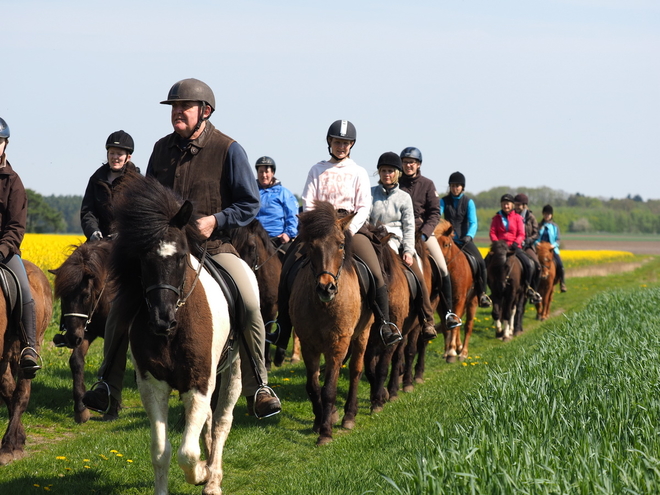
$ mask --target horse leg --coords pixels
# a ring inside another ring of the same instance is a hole
[[[347,352],[340,353],[334,348],[335,352],[326,355],[324,384],[321,390],[321,418],[319,428],[319,437],[317,440],[317,445],[323,445],[332,441],[332,428],[335,421],[336,413],[336,405],[337,383],[343,357]],[[346,342],[344,349],[345,352],[349,344]],[[353,366],[353,357],[351,357],[351,366]]]
[[[171,455],[171,445],[167,436],[168,402],[171,389],[165,382],[161,382],[150,376],[144,379],[138,371],[137,376],[137,383],[142,402],[150,422],[151,438],[150,448],[152,465],[154,469],[155,480],[154,489],[155,495],[168,495],[168,472]]]
[[[358,410],[358,386],[363,371],[364,363],[364,358],[371,325],[368,325],[363,331],[359,338],[353,341],[352,354],[349,365],[349,388],[344,410],[344,416],[342,422],[342,427],[351,431],[355,426],[355,420]],[[378,381],[380,391],[384,392],[383,385],[384,380]],[[341,368],[341,359],[337,363]],[[335,382],[335,400],[336,398],[336,380]],[[383,359],[383,355],[381,355],[381,362]]]
[[[404,352],[407,346],[407,343],[410,338],[410,331],[401,343],[399,343],[393,353],[390,364],[390,374],[387,388],[389,401],[394,401],[398,399],[398,393],[401,383],[401,377],[405,363],[404,358]]]
[[[31,381],[22,377],[22,373],[19,372],[18,382],[14,382],[13,374],[10,366],[6,362],[3,366],[2,382],[1,386],[2,392],[2,396],[8,407],[8,414],[9,422],[0,447],[0,466],[8,464],[13,461],[21,459],[24,455],[24,449],[26,438],[25,431],[21,419],[22,415],[27,408],[29,401],[31,389]]]
[[[73,379],[74,421],[80,424],[88,421],[90,417],[90,412],[82,402],[82,398],[86,391],[84,376],[84,371],[85,357],[88,351],[91,341],[85,338],[80,345],[73,350],[69,360],[69,364]]]
[[[513,335],[516,336],[523,332],[523,328],[522,324],[525,311],[526,298],[522,296],[517,303],[517,307],[515,309],[515,315],[513,329]]]
[[[425,339],[421,338],[418,333],[418,337],[416,341],[417,347],[417,362],[415,366],[415,370],[414,381],[420,384],[424,382],[423,377],[425,369],[425,358],[426,350],[428,343]],[[406,387],[405,389],[406,381],[404,376],[404,392],[406,392]]]
[[[301,359],[301,347],[300,340],[294,330],[293,335],[293,353],[291,359],[291,363],[296,363],[300,361]]]
[[[242,390],[240,368],[240,364],[238,360],[232,364],[231,368],[221,374],[220,390],[213,415],[212,430],[212,444],[208,446],[208,462],[209,478],[202,495],[218,495],[222,494],[221,485],[223,476],[222,461],[224,446],[230,431],[233,420],[233,410]]]
[[[306,374],[307,378],[306,385],[306,391],[309,399],[312,404],[312,410],[314,415],[313,432],[318,433],[320,429],[322,413],[321,393],[319,380],[320,366],[320,354],[316,351],[309,351],[303,345],[302,352],[304,361],[306,368]]]
[[[459,358],[462,361],[468,358],[469,351],[469,342],[472,334],[474,323],[474,316],[475,316],[478,303],[476,295],[467,303],[466,321],[463,326],[464,332],[464,339],[463,344]],[[465,309],[461,308],[461,312]]]

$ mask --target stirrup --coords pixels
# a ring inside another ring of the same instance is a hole
[[[484,308],[492,307],[492,301],[490,297],[484,292],[479,296],[479,307]],[[482,301],[484,301],[483,305]]]
[[[382,342],[384,343],[386,347],[393,345],[404,339],[397,325],[392,322],[387,321],[383,320],[380,326],[379,331],[380,337]],[[390,331],[390,335],[395,338],[391,342],[385,341],[384,334],[383,330],[386,326],[389,327],[393,327],[395,330],[395,332]]]
[[[278,411],[262,416],[258,416],[256,409],[256,402],[258,394],[263,390],[264,390],[273,398],[279,399],[272,388],[267,385],[261,385],[254,394],[253,399],[253,404],[252,408],[255,417],[260,420],[266,418],[271,417],[280,413],[281,411],[281,406]]]
[[[271,320],[264,325],[265,328],[268,328],[270,325],[275,324],[277,328],[272,332],[265,332],[265,338],[266,342],[274,346],[280,336],[281,331],[280,330],[280,325],[277,320]]]
[[[89,392],[92,392],[101,386],[105,387],[107,393],[108,399],[108,407],[104,410],[97,408],[89,407],[86,403],[85,406],[89,409],[104,414],[108,413],[110,409],[112,404],[112,400],[110,388],[108,384],[101,379],[94,383]]]
[[[452,329],[457,327],[462,326],[462,321],[460,317],[456,314],[452,312],[448,311],[446,315],[445,316],[445,323],[448,329]],[[458,321],[458,323],[450,325],[447,320],[451,316],[455,316]]]
[[[56,333],[53,337],[53,344],[57,347],[61,348],[63,347],[67,347],[67,345],[65,339],[65,333]]]
[[[40,355],[34,347],[30,346],[27,346],[22,349],[19,357],[19,367],[25,372],[35,372],[41,369],[43,364],[43,360]],[[24,355],[27,350],[31,350],[35,353],[36,357],[35,365],[28,367],[24,367],[20,366],[20,363]]]

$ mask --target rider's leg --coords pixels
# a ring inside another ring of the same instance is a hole
[[[23,371],[25,378],[33,378],[38,370],[42,368],[39,363],[39,356],[37,352],[36,317],[35,306],[25,268],[19,255],[14,255],[5,260],[5,264],[15,273],[19,283],[23,303],[22,312],[20,337],[21,343],[21,354],[19,366]]]
[[[560,281],[560,292],[566,292],[567,288],[565,282],[565,271],[563,263],[560,256],[557,252],[553,250],[554,259],[557,268],[558,274]]]
[[[289,312],[289,303],[290,293],[288,285],[288,275],[293,265],[301,256],[302,243],[295,239],[287,251],[284,259],[278,289],[278,304],[277,327],[276,331],[271,334],[267,334],[267,341],[284,349],[288,346],[288,344],[292,330],[292,325]]]
[[[532,280],[534,273],[534,265],[532,261],[520,248],[515,248],[515,254],[521,263],[523,268],[523,275],[525,279],[526,289],[526,297],[530,298],[531,302],[536,303],[540,302],[541,297],[534,289],[532,285],[533,284]]]
[[[422,326],[422,335],[424,339],[429,340],[437,337],[437,331],[435,330],[434,319],[434,312],[430,302],[429,295],[423,276],[415,257],[410,268],[416,276],[418,283],[419,293],[416,301],[419,311],[420,322]]]
[[[376,286],[375,308],[373,308],[377,322],[379,322],[381,337],[385,345],[389,345],[394,344],[402,339],[401,333],[397,327],[390,322],[389,315],[389,294],[380,267],[380,263],[369,238],[362,234],[358,233],[353,236],[353,250],[356,255],[367,264],[374,277]]]
[[[479,307],[484,308],[492,307],[492,302],[486,293],[486,285],[487,279],[486,264],[481,253],[473,241],[469,241],[462,246],[461,248],[473,256],[477,262],[479,272],[476,277],[475,284],[475,290],[479,297]]]
[[[537,256],[536,251],[530,247],[524,250],[525,254],[533,261],[534,267],[532,278],[532,286],[535,291],[538,291],[538,287],[540,275],[540,263]]]
[[[427,238],[426,243],[427,248],[439,267],[440,272],[439,291],[445,303],[447,310],[445,317],[445,321],[448,328],[453,328],[462,324],[461,320],[453,311],[453,297],[451,281],[448,270],[445,258],[434,235]]]
[[[252,404],[255,415],[260,418],[271,416],[281,411],[281,405],[279,399],[268,385],[268,377],[264,361],[265,345],[265,329],[260,310],[259,297],[255,276],[246,263],[232,253],[220,253],[212,257],[230,274],[235,282],[245,306],[246,312],[245,326],[242,330],[244,338],[239,338],[239,351],[241,359],[241,370],[243,390],[243,394],[253,400]]]

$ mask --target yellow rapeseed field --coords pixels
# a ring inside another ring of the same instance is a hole
[[[58,268],[73,250],[72,246],[80,245],[86,238],[82,235],[65,235],[43,234],[31,234],[27,233],[21,245],[22,258],[30,261],[37,265],[45,272],[50,269]]]
[[[579,265],[583,265],[621,261],[634,257],[633,253],[625,251],[605,250],[560,250],[561,260],[569,267]],[[478,248],[484,257],[488,254],[489,248]]]

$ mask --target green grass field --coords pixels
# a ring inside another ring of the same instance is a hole
[[[471,347],[472,354],[466,363],[449,365],[442,360],[442,338],[430,344],[425,383],[386,406],[383,414],[369,415],[368,384],[362,380],[357,428],[350,433],[336,426],[334,443],[316,448],[311,407],[305,397],[303,364],[287,364],[271,372],[271,384],[283,400],[283,414],[260,421],[246,415],[244,398],[239,401],[224,457],[225,479],[223,485],[226,494],[493,493],[624,493],[649,493],[648,487],[658,485],[657,441],[652,433],[658,414],[657,342],[660,259],[655,259],[634,272],[602,278],[569,279],[569,293],[557,294],[552,313],[564,313],[540,325],[530,307],[525,318],[525,333],[508,344],[496,340],[488,312],[480,309]],[[123,410],[119,421],[102,423],[97,415],[84,426],[73,422],[68,350],[45,346],[46,367],[35,380],[31,402],[24,419],[28,432],[27,458],[0,469],[0,493],[123,494],[152,494],[153,474],[149,457],[149,430],[131,372],[127,373]],[[172,494],[199,494],[203,489],[186,484],[174,458],[170,470],[170,489]],[[178,447],[180,433],[177,424],[182,408],[176,396],[171,397],[170,432],[174,450]],[[102,342],[94,343],[87,362],[87,384],[91,385],[101,360]],[[347,390],[345,374],[339,385],[340,398]],[[49,344],[56,328],[52,325],[45,340]],[[5,410],[0,412],[0,422],[7,423]]]

